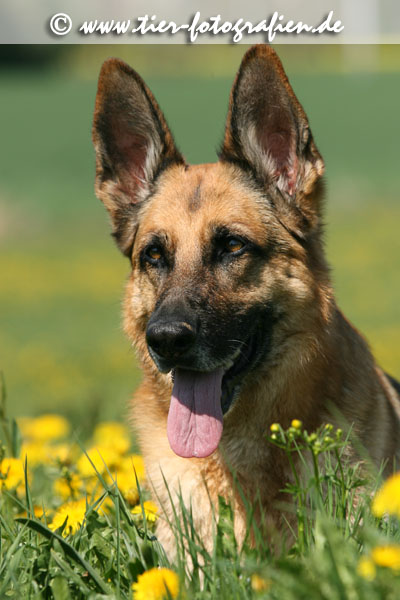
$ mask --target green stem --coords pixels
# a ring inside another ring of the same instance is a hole
[[[302,494],[302,489],[299,478],[292,456],[291,450],[289,446],[286,446],[285,451],[291,469],[295,480],[297,490],[296,493],[298,505],[297,515],[298,519],[298,534],[299,548],[302,553],[305,547],[304,514],[304,509],[305,505],[304,500]]]
[[[0,372],[0,418],[1,424],[5,439],[9,455],[9,456],[13,456],[13,448],[11,435],[9,430],[8,421],[6,414],[6,401],[7,397],[6,390],[5,381],[3,372]]]
[[[335,456],[337,460],[341,476],[341,480],[342,500],[341,504],[342,506],[342,516],[345,520],[347,509],[346,511],[347,497],[347,492],[346,488],[344,474],[341,459],[337,447],[334,448],[335,452]]]
[[[313,463],[314,474],[316,482],[319,497],[323,502],[323,497],[320,480],[318,462],[317,458],[319,453],[315,453],[313,448],[311,448],[312,457]]]

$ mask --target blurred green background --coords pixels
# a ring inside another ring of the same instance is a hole
[[[145,77],[165,113],[179,147],[190,162],[213,161],[222,136],[230,86],[246,46],[85,46],[0,46],[1,145],[0,176],[0,369],[4,372],[8,393],[8,410],[13,416],[34,415],[44,411],[60,411],[75,422],[125,416],[130,397],[140,377],[133,352],[121,330],[120,319],[123,284],[129,272],[129,262],[118,253],[110,238],[106,213],[93,193],[94,157],[91,142],[91,124],[97,77],[102,60],[112,55],[125,59]],[[326,161],[326,228],[327,250],[340,307],[368,339],[380,363],[390,372],[400,378],[400,287],[399,283],[400,235],[399,171],[400,161],[400,46],[290,46],[277,47],[298,97],[306,109],[316,141]]]

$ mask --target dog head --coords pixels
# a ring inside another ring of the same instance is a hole
[[[105,62],[100,73],[93,131],[97,162],[95,191],[110,213],[115,238],[122,252],[131,259],[132,273],[127,288],[125,307],[126,330],[139,349],[146,369],[152,370],[154,376],[171,373],[174,382],[168,417],[168,434],[172,448],[181,456],[209,456],[219,444],[225,414],[240,397],[246,382],[286,353],[288,339],[295,334],[307,331],[321,309],[317,297],[328,278],[320,238],[320,214],[322,159],[314,143],[306,115],[294,94],[278,58],[269,46],[259,45],[250,49],[244,57],[232,88],[224,139],[217,164],[188,166],[176,146],[157,102],[138,74],[120,60],[112,59]]]

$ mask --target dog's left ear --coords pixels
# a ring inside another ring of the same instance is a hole
[[[293,91],[279,59],[273,49],[267,45],[256,45],[249,49],[243,59],[231,92],[225,135],[220,155],[220,160],[234,162],[252,170],[258,179],[266,183],[273,183],[284,197],[293,204],[299,204],[298,208],[308,208],[300,205],[308,202],[306,198],[313,190],[316,182],[323,173],[324,165],[321,157],[314,143],[307,118],[303,109]]]
[[[122,252],[128,255],[132,246],[136,229],[138,209],[151,191],[153,185],[162,169],[171,164],[183,164],[184,160],[175,145],[173,138],[162,113],[151,92],[139,75],[124,62],[117,59],[108,59],[103,65],[100,72],[93,125],[93,140],[96,153],[96,194],[102,200],[110,215],[113,227],[113,234]]]

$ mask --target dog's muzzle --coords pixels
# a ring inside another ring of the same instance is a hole
[[[173,361],[177,361],[195,345],[197,334],[192,324],[182,321],[158,321],[148,324],[146,335],[146,340],[149,347],[152,351],[162,359]]]
[[[195,313],[182,303],[178,305],[163,304],[154,311],[148,323],[146,331],[146,340],[150,354],[160,371],[167,372],[180,364],[185,364],[188,360],[188,367],[191,368],[191,363],[190,358],[195,350],[195,347],[198,342],[199,319]]]

